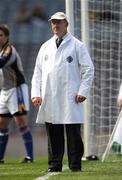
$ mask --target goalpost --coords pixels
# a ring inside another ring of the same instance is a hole
[[[65,0],[65,4],[66,14],[70,23],[69,22],[68,28],[70,32],[74,35],[74,20],[73,7],[74,7],[73,4],[73,0]]]
[[[95,67],[95,73],[94,80],[89,99],[90,107],[86,114],[87,120],[84,120],[87,122],[84,127],[84,132],[86,147],[86,154],[97,154],[101,159],[107,147],[109,140],[114,128],[120,109],[117,104],[117,99],[119,88],[122,78],[122,10],[122,1],[120,0],[74,0],[67,0],[72,7],[70,9],[72,14],[70,24],[72,21],[74,25],[73,33],[79,40],[83,40],[87,46],[89,49],[90,55]],[[84,41],[85,37],[88,41]],[[85,20],[88,16],[88,21]]]

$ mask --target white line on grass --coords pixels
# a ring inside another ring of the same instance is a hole
[[[52,176],[54,176],[60,174],[60,172],[50,172],[45,175],[37,178],[34,180],[45,180]],[[63,169],[63,171],[69,168],[66,166],[64,166]]]
[[[60,173],[58,172],[52,172],[48,173],[45,175],[41,177],[36,178],[35,180],[45,180],[52,176],[54,176]]]

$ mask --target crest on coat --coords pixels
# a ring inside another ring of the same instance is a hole
[[[66,59],[70,64],[73,60],[74,59],[70,56],[69,55]]]

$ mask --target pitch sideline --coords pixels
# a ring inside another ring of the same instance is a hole
[[[50,172],[48,173],[43,176],[37,178],[34,180],[45,180],[52,176],[54,176],[60,174],[62,172]],[[64,165],[63,170],[63,171],[67,169],[68,169],[68,167]]]

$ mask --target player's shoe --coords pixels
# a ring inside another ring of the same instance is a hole
[[[23,163],[33,163],[33,159],[31,159],[26,157],[20,162]]]

